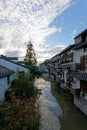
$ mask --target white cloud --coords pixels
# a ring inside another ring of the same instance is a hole
[[[72,34],[75,35],[76,35],[77,31],[77,29],[76,29],[74,30],[73,30]]]
[[[62,32],[62,28],[60,26],[60,29],[59,27],[57,31],[61,33]]]
[[[37,56],[39,63],[46,59],[52,58],[53,56],[61,52],[65,47],[65,45],[61,45],[59,42],[57,45],[53,46],[43,46],[43,45],[39,47],[42,48],[38,51]],[[42,57],[42,58],[41,59],[41,57]]]
[[[17,55],[20,56],[24,56],[26,51],[26,42],[30,40],[31,39],[34,45],[34,48],[37,54],[37,58],[39,54],[39,50],[43,49],[42,50],[42,54],[40,54],[41,58],[44,58],[43,48],[45,50],[46,54],[45,54],[46,56],[45,57],[49,56],[49,53],[52,55],[52,53],[50,52],[49,51],[49,48],[46,48],[45,39],[47,36],[51,35],[56,32],[61,32],[62,30],[62,28],[53,27],[49,27],[50,23],[54,20],[54,18],[61,14],[61,13],[71,5],[71,1],[73,0],[0,0],[0,47],[1,45],[0,53],[7,54],[11,54],[11,51],[13,55],[19,54]],[[17,52],[19,53],[16,53]]]

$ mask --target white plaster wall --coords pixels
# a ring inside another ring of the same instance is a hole
[[[15,74],[11,74],[13,75],[10,75],[10,81],[13,81],[15,78]]]
[[[78,79],[74,77],[75,78],[73,78],[75,82],[73,82],[72,87],[80,88],[80,80],[78,80]]]
[[[66,68],[64,71],[64,80],[66,84],[66,80],[67,76],[66,76],[68,72],[68,70]]]
[[[82,48],[78,50],[74,50],[73,57],[73,61],[76,63],[80,63],[80,57],[84,55],[87,55],[87,50],[85,53],[83,48]]]
[[[87,101],[87,95],[86,92],[84,97]]]
[[[7,68],[12,70],[15,71],[18,69],[20,71],[28,72],[27,71],[29,70],[27,68],[23,67],[9,61],[2,59],[0,59],[0,64],[6,67]]]
[[[3,77],[5,78],[0,78],[0,101],[3,101],[4,99],[4,95],[7,88],[7,77]]]
[[[13,74],[11,75],[10,76],[10,84],[8,86],[7,81],[7,77],[0,78],[0,101],[3,101],[5,98],[5,94],[6,90],[10,87],[11,83],[11,82],[14,78],[14,74]]]
[[[73,61],[76,63],[80,63],[80,58],[83,54],[83,49],[78,49],[80,50],[75,50],[73,54]]]
[[[8,88],[9,88],[11,84],[11,80],[12,81],[16,78],[16,74],[14,73],[15,74],[11,74],[10,77],[10,85],[9,83]]]

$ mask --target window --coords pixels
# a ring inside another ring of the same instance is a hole
[[[85,56],[81,56],[80,59],[81,66],[80,67],[81,72],[82,71],[86,71],[87,69],[87,55],[83,55]]]
[[[86,36],[86,42],[87,40],[87,34]]]
[[[85,93],[87,93],[87,81],[81,80],[80,81],[81,91]]]
[[[87,56],[84,56],[84,70],[87,70]]]
[[[86,36],[84,34],[82,37],[82,42],[85,42],[86,40]]]
[[[77,44],[81,43],[82,39],[82,38],[83,37],[79,36],[75,38],[75,44]]]

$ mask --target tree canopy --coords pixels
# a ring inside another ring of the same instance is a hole
[[[50,59],[46,59],[42,64],[46,65],[50,63]]]

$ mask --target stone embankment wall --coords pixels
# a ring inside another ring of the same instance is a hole
[[[74,96],[74,103],[77,108],[79,108],[87,117],[87,100],[85,100],[85,99]]]

